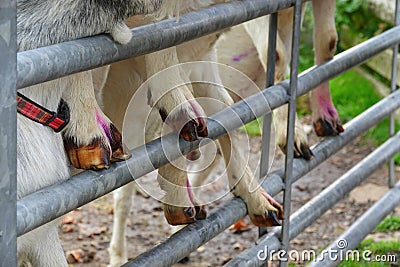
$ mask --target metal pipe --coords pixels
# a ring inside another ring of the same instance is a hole
[[[0,266],[17,266],[16,221],[17,183],[17,125],[16,102],[16,51],[17,47],[16,32],[16,1],[9,0],[1,1],[0,8],[0,56],[2,63],[0,66],[0,78],[1,82],[0,87],[0,168],[0,209],[1,213],[0,220]]]
[[[133,36],[131,41],[125,45],[119,45],[113,42],[108,36],[102,35],[72,41],[24,52],[18,53],[18,89],[71,74],[145,54],[153,52],[185,42],[244,22],[258,17],[276,12],[281,9],[287,8],[293,5],[294,0],[240,0],[213,6],[179,16],[179,20],[169,19],[132,29]]]
[[[293,176],[294,148],[295,123],[296,117],[296,104],[298,84],[298,65],[300,41],[301,22],[302,4],[300,0],[297,0],[294,8],[293,17],[292,40],[291,62],[290,79],[290,87],[289,94],[290,98],[288,110],[286,138],[286,151],[285,164],[283,200],[284,215],[285,219],[282,225],[281,233],[282,251],[288,251],[290,239],[289,237],[291,209],[291,200]],[[282,267],[287,267],[287,261],[280,261],[279,266]]]
[[[382,145],[333,183],[314,198],[303,206],[293,214],[291,224],[290,235],[290,239],[294,238],[321,216],[342,198],[373,173],[373,171],[380,167],[386,162],[395,154],[400,151],[400,132],[393,137],[389,139]],[[240,253],[238,257],[230,261],[226,266],[258,266],[264,262],[268,261],[268,257],[264,258],[258,257],[259,249],[260,246],[270,251],[281,249],[275,245],[275,239],[279,234],[279,229],[277,229],[270,233],[269,237],[259,242],[257,246],[246,250]],[[276,237],[271,239],[271,235]]]
[[[337,266],[341,261],[346,259],[347,252],[356,248],[359,243],[371,232],[375,229],[378,224],[396,208],[400,203],[400,182],[399,182],[391,189],[365,213],[360,217],[339,237],[326,248],[324,250],[325,252],[320,254],[309,266],[315,267],[320,266],[320,267],[331,266]],[[333,257],[328,257],[328,255],[333,255]]]
[[[392,65],[391,84],[391,92],[392,92],[397,89],[396,83],[397,85],[397,72],[398,58],[399,46],[395,45],[393,49]],[[392,158],[389,162],[389,179],[388,183],[390,189],[391,188],[395,185],[395,165],[394,158]],[[389,124],[389,136],[393,136],[395,132],[395,115],[393,112],[391,115],[390,113]],[[400,25],[400,0],[397,0],[396,3],[394,25],[396,26]]]
[[[146,174],[168,162],[165,152],[172,151],[176,147],[175,136],[171,135],[163,138],[163,146],[159,139],[149,143],[132,151],[133,155],[131,159],[125,162],[113,164],[110,169],[98,172],[88,171],[74,176],[62,183],[48,187],[23,198],[17,202],[17,232],[18,236],[29,231],[66,213],[114,190],[119,187],[128,183],[137,178]],[[305,72],[299,76],[298,93],[305,94],[320,83],[333,77],[356,65],[360,64],[370,57],[400,41],[400,25],[353,48],[338,55],[332,60]],[[288,81],[286,81],[247,98],[245,102],[243,101],[234,104],[230,108],[214,114],[207,124],[210,138],[214,138],[239,127],[287,102]],[[198,146],[199,142],[186,142],[180,139],[180,147],[184,154]],[[179,153],[175,150],[175,157],[168,157],[175,160]],[[133,177],[129,174],[129,169],[134,170]],[[265,99],[269,102],[269,107],[264,104]],[[232,118],[240,118],[240,120],[232,120]]]
[[[184,228],[159,245],[138,256],[126,266],[161,266],[160,262],[171,265],[188,255],[188,254],[208,241],[226,229],[238,220],[246,215],[246,209],[243,210],[244,203],[241,199],[235,198],[224,205],[216,209],[207,220],[197,222]],[[314,158],[310,161],[306,161],[299,159],[295,159],[294,164],[294,179],[295,181],[310,171],[346,145],[356,137],[367,131],[371,127],[379,122],[400,106],[400,91],[396,91],[395,93],[385,98],[345,125],[345,132],[338,136],[333,138],[327,138],[313,148]],[[271,195],[277,195],[283,188],[283,179],[284,168],[270,175],[263,185],[264,189]],[[224,214],[226,210],[235,211],[234,216]],[[281,242],[274,236],[279,246]],[[169,255],[161,258],[160,255]]]
[[[276,48],[277,33],[278,19],[278,13],[271,14],[269,19],[268,46],[266,80],[266,88],[268,88],[274,84],[275,80]],[[270,168],[270,156],[269,158],[271,142],[272,124],[272,111],[264,115],[262,126],[262,145],[261,149],[260,170],[260,180],[267,176]],[[259,227],[258,232],[259,238],[267,232],[267,227]]]

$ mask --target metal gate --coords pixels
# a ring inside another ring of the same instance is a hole
[[[387,215],[400,203],[400,183],[395,184],[393,156],[400,151],[400,133],[395,134],[393,113],[400,105],[400,91],[396,91],[397,56],[393,57],[392,78],[392,93],[345,125],[345,132],[339,136],[325,139],[313,148],[314,160],[306,161],[293,159],[293,140],[296,97],[306,93],[319,84],[336,76],[387,49],[394,47],[394,55],[398,54],[400,39],[399,12],[400,0],[396,0],[396,16],[395,27],[338,55],[330,61],[311,69],[297,76],[300,32],[301,0],[244,0],[221,4],[180,16],[179,22],[167,20],[133,29],[133,40],[127,45],[117,45],[105,36],[97,36],[23,52],[16,54],[16,1],[8,0],[0,2],[0,75],[2,83],[0,87],[0,169],[0,266],[16,266],[16,237],[21,235],[148,173],[168,162],[166,156],[159,139],[132,150],[133,157],[126,162],[113,164],[110,169],[98,172],[89,171],[76,175],[65,181],[16,200],[16,89],[28,86],[67,75],[169,47],[264,15],[271,14],[270,44],[267,89],[248,98],[246,102],[239,102],[233,105],[231,111],[224,110],[213,115],[207,124],[210,138],[214,139],[228,131],[233,130],[267,113],[270,109],[260,104],[259,97],[266,98],[272,110],[289,102],[289,114],[287,152],[285,167],[268,175],[262,187],[273,196],[284,190],[285,220],[282,227],[277,227],[267,233],[260,228],[261,235],[257,245],[244,251],[229,262],[226,266],[260,266],[266,262],[256,254],[266,246],[271,250],[288,249],[289,242],[326,211],[339,199],[354,188],[377,168],[389,161],[390,175],[389,184],[391,189],[338,239],[347,239],[348,244],[342,253],[355,247]],[[379,122],[390,115],[390,137],[386,142],[295,213],[290,215],[291,185],[355,138]],[[168,266],[177,262],[245,216],[247,212],[245,203],[240,198],[234,198],[218,208],[206,219],[187,226],[167,240],[129,262],[125,266]],[[277,11],[295,5],[291,75],[292,79],[273,86],[273,72]],[[180,148],[184,155],[199,145],[198,141],[190,143],[181,141]],[[265,116],[263,144],[269,144],[268,128],[271,122],[270,116]],[[323,256],[320,260],[313,262],[314,266],[325,266],[338,264]],[[229,120],[232,110],[237,113],[241,121]],[[267,146],[263,145],[263,161],[269,155]],[[339,249],[335,241],[329,248]],[[146,153],[152,162],[144,161]],[[267,174],[264,166],[261,170],[261,175]],[[281,266],[286,266],[287,262],[281,261]],[[223,127],[214,121],[223,122]]]

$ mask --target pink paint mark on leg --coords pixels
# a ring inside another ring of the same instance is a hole
[[[201,113],[205,114],[201,107],[196,101],[192,99],[188,99],[188,101],[190,105],[194,112],[197,119],[198,127],[197,125],[197,130],[201,132],[206,135],[208,134],[206,131],[207,124],[206,121],[206,117],[204,114],[204,117]]]
[[[256,50],[255,48],[251,48],[251,49],[238,55],[232,57],[232,61],[235,62],[239,62],[244,59],[246,58],[255,52]]]
[[[112,137],[109,125],[109,123],[104,120],[102,116],[101,116],[99,111],[96,111],[96,120],[98,124],[101,128],[103,131],[103,132],[109,140],[112,140]]]
[[[274,207],[280,206],[280,204],[266,192],[264,191],[261,192],[262,194],[267,200],[271,205],[276,206]]]
[[[329,118],[327,119],[335,120],[338,118],[338,114],[330,99],[328,99],[328,100],[322,97],[319,97],[318,101],[319,101],[324,117]]]
[[[232,60],[232,61],[237,62],[239,62],[243,59],[249,56],[249,54],[247,53],[242,53],[244,54],[240,54],[238,55],[233,57]]]
[[[190,201],[194,204],[195,200],[194,202],[194,196],[190,183],[189,179],[187,177],[186,184],[187,188]]]
[[[317,102],[317,111],[320,117],[325,118],[332,120],[337,120],[338,118],[338,113],[335,108],[331,99],[330,91],[328,82],[325,82],[319,86],[314,90],[313,95],[315,96],[314,98]]]
[[[195,100],[191,99],[187,99],[187,100],[189,103],[192,109],[195,114],[195,115],[197,118],[201,118],[204,117],[200,114],[203,112],[198,106],[199,105]]]

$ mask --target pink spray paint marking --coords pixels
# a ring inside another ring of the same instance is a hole
[[[239,55],[238,55],[232,58],[232,61],[237,62],[239,62],[243,59],[249,56],[249,53],[244,53]]]
[[[234,62],[240,62],[241,60],[246,58],[255,52],[257,50],[254,48],[251,49],[238,55],[233,57],[232,60]]]
[[[194,195],[192,190],[191,187],[189,179],[187,177],[186,184],[190,201],[194,204]]]
[[[196,105],[197,104],[195,104],[192,102],[196,100],[188,99],[187,100],[192,108],[194,113],[195,113],[195,115],[197,118],[201,118],[202,117],[199,110],[198,109]]]
[[[112,140],[112,137],[109,125],[103,118],[99,113],[100,112],[96,111],[96,120],[98,124],[99,125],[100,125],[103,132],[109,140]]]
[[[319,96],[318,100],[322,109],[323,115],[325,117],[332,120],[336,120],[338,118],[338,114],[336,110],[331,101],[326,99],[322,96]]]
[[[330,83],[325,82],[317,87],[314,91],[315,93],[316,101],[318,101],[318,105],[319,107],[317,112],[321,118],[326,118],[330,120],[337,120],[338,118],[338,114],[332,102],[330,93],[329,84]]]

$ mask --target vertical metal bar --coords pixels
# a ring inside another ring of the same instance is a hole
[[[290,239],[290,224],[291,202],[291,191],[293,172],[294,146],[294,133],[296,114],[296,102],[298,82],[298,63],[300,39],[301,22],[302,0],[296,0],[293,17],[293,23],[291,63],[290,80],[290,90],[289,94],[290,98],[288,115],[287,138],[286,149],[285,172],[284,204],[284,213],[285,219],[282,226],[281,235],[282,249],[287,252],[288,250]],[[287,261],[280,261],[280,266],[285,267],[289,264]]]
[[[391,92],[395,91],[397,87],[396,85],[397,81],[397,72],[399,45],[395,45],[393,49],[392,67],[391,82]],[[389,162],[389,178],[388,185],[389,183],[389,188],[393,188],[395,184],[395,165],[394,158],[392,158]],[[390,118],[389,125],[389,133],[390,137],[394,135],[395,133],[395,115],[396,114],[392,113],[389,118]],[[394,24],[395,26],[400,25],[400,0],[396,0],[395,19]]]
[[[277,12],[270,15],[269,22],[268,52],[267,64],[266,81],[266,88],[274,85],[276,54],[277,25],[277,20],[278,16]],[[263,121],[262,142],[262,146],[260,164],[260,178],[262,179],[267,176],[269,168],[269,157],[271,138],[272,114],[272,109],[271,112],[265,115]],[[259,227],[259,238],[268,232],[266,227]]]
[[[0,266],[17,266],[16,225],[16,205],[17,197],[16,168],[17,164],[16,155],[16,72],[17,74],[16,65],[16,0],[4,0],[0,2],[0,81],[0,160],[0,210],[1,214],[0,219]]]

